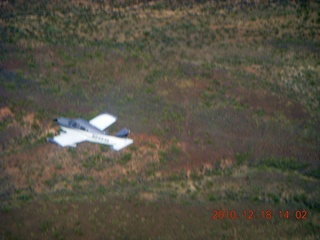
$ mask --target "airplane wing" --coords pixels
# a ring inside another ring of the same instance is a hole
[[[100,130],[102,131],[114,123],[117,119],[117,118],[109,114],[105,114],[107,113],[99,115],[88,122],[90,123],[90,124],[96,127]]]
[[[60,133],[60,135],[56,136],[53,138],[48,139],[50,143],[51,142],[54,143],[62,147],[71,146],[76,146],[76,144],[87,140],[88,139],[84,136],[80,134],[76,133],[72,131],[68,131],[65,133]]]

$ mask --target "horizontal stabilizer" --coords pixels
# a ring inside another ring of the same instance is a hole
[[[119,132],[115,134],[116,137],[125,138],[129,135],[130,132],[131,131],[126,128],[124,128],[119,131]]]
[[[116,144],[111,147],[112,149],[118,151],[133,143],[133,140],[131,139],[125,138],[127,139],[122,139],[122,141]]]

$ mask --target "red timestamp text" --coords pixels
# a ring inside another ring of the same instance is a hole
[[[238,217],[236,211],[234,210],[229,211],[227,210],[213,210],[212,212],[213,216],[212,214],[212,219],[225,219],[223,218],[230,219],[234,219]]]
[[[308,214],[307,210],[298,210],[294,211],[284,210],[273,211],[269,210],[262,210],[258,211],[250,210],[245,210],[237,212],[238,211],[232,210],[213,210],[212,213],[212,219],[216,220],[229,219],[245,219],[249,220],[258,219],[263,219],[270,220],[274,218],[283,219],[287,219],[291,218],[299,220],[306,220]]]

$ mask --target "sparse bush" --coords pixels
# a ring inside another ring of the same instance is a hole
[[[57,163],[55,166],[55,169],[58,170],[62,170],[62,164],[61,163]]]
[[[73,177],[75,182],[77,182],[77,183],[81,181],[84,181],[86,178],[84,174],[75,174]]]
[[[151,8],[155,10],[164,10],[166,7],[165,3],[161,1],[157,2],[156,2]]]
[[[1,213],[3,214],[7,214],[11,211],[11,207],[7,205],[3,205],[5,206],[1,206]]]
[[[101,152],[108,152],[110,148],[108,146],[104,145],[101,144],[99,147]]]
[[[52,178],[50,179],[46,179],[44,182],[44,184],[50,188],[53,188],[56,183],[56,180]]]
[[[174,173],[172,174],[168,177],[169,182],[170,181],[177,181],[181,180],[181,178],[178,174]]]
[[[99,154],[95,154],[95,155],[90,156],[86,161],[82,162],[82,166],[88,169],[94,169],[98,171],[100,171],[104,169],[106,164],[109,163],[107,164],[113,165],[113,159],[106,157],[103,156]]]
[[[132,152],[136,152],[138,149],[139,148],[135,145],[131,145],[129,148]]]
[[[162,73],[160,70],[155,70],[155,69],[151,71],[144,79],[147,83],[152,84],[154,84],[158,79],[162,77],[163,74]]]
[[[62,234],[61,230],[57,229],[55,231],[54,229],[53,236],[54,238],[60,240],[64,240],[65,239],[63,235]]]
[[[268,193],[267,196],[272,199],[275,204],[278,204],[280,201],[279,195],[278,197],[276,194],[272,193]]]
[[[130,153],[127,153],[123,154],[119,160],[117,162],[122,165],[124,165],[128,163],[131,159],[132,154]]]
[[[320,179],[320,169],[319,167],[317,168],[306,172],[305,175],[319,179]]]
[[[190,195],[190,199],[192,200],[196,200],[198,195],[198,193],[196,192],[192,192]]]
[[[242,153],[236,153],[236,165],[239,166],[246,164],[250,159],[250,153],[246,152]]]
[[[40,231],[43,232],[47,232],[49,230],[52,223],[51,221],[47,220],[43,222],[40,224]]]
[[[307,201],[307,196],[303,193],[301,194],[294,194],[293,196],[293,200],[296,202],[303,202],[303,203]]]
[[[31,193],[23,193],[21,194],[17,197],[17,198],[22,201],[25,202],[27,202],[33,199],[33,197]]]
[[[74,158],[77,156],[77,152],[75,148],[73,148],[69,147],[68,150],[68,151],[71,155],[73,159]]]
[[[191,172],[190,176],[193,181],[198,181],[204,178],[203,177],[203,176],[199,174],[198,174],[195,172]]]
[[[212,202],[213,202],[218,200],[217,195],[216,193],[212,193],[208,194],[208,200]]]
[[[167,152],[160,150],[158,151],[159,159],[160,163],[164,163],[168,161],[169,160],[167,154]]]
[[[83,236],[84,235],[84,231],[82,227],[80,222],[78,221],[77,220],[76,225],[74,228],[74,232],[79,236]]]
[[[99,185],[97,189],[97,191],[101,194],[105,194],[107,191],[106,187],[102,185]]]
[[[210,180],[209,179],[206,183],[206,187],[208,188],[212,188],[213,184],[214,183]]]
[[[290,170],[301,170],[305,169],[308,165],[307,163],[300,163],[294,158],[285,157],[283,158],[275,158],[271,157],[269,158],[263,159],[260,164],[269,167],[273,167],[279,169],[283,171]]]
[[[169,197],[170,195],[170,198],[176,199],[178,195],[177,194],[176,192],[170,192]]]

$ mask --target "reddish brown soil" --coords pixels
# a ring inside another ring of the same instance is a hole
[[[268,92],[265,90],[259,89],[261,90],[251,90],[243,88],[238,88],[231,91],[230,95],[234,97],[241,103],[248,106],[255,111],[259,110],[263,110],[264,113],[271,116],[277,113],[283,113],[288,119],[297,120],[304,120],[308,118],[308,114],[304,110],[302,106],[298,103],[289,99],[282,95],[277,95],[273,93]]]
[[[2,62],[0,65],[0,69],[9,70],[13,71],[14,70],[23,69],[25,67],[25,63],[21,60],[17,59],[10,59],[5,62]]]

